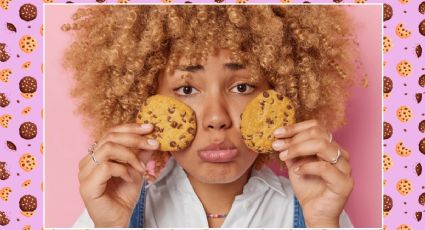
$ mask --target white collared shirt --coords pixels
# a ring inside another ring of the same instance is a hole
[[[228,215],[221,227],[224,228],[272,228],[293,227],[294,203],[294,195],[289,180],[284,177],[275,175],[268,167],[264,167],[259,170],[253,169],[251,176],[243,189],[243,193],[236,196]],[[176,163],[175,159],[171,157],[166,166],[155,182],[149,185],[146,201],[145,227],[154,228],[208,228],[208,221],[203,207],[201,202],[195,193],[182,167]],[[93,228],[94,225],[86,209],[72,226],[75,228]],[[340,228],[346,228],[353,227],[347,214],[343,212],[340,217]]]

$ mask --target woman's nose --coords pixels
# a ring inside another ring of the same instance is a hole
[[[211,100],[208,100],[204,105],[204,111],[203,122],[202,120],[203,125],[202,125],[204,129],[213,130],[222,130],[230,128],[232,124],[231,118],[229,114],[228,106],[224,99],[218,99],[216,96],[215,98],[211,98]]]

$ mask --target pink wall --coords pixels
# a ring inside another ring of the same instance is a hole
[[[67,227],[71,226],[84,207],[79,195],[77,175],[79,159],[84,156],[91,141],[87,137],[87,132],[80,122],[79,118],[73,113],[75,105],[68,96],[70,80],[70,74],[61,68],[60,60],[64,50],[71,40],[70,34],[62,32],[60,28],[63,23],[68,22],[71,15],[75,10],[77,6],[58,6],[46,5],[45,17],[46,25],[46,37],[45,44],[46,48],[45,67],[46,71],[45,92],[46,99],[45,110],[46,123],[45,128],[46,157],[45,168],[45,198],[45,219],[46,227]],[[358,33],[363,63],[363,68],[361,72],[366,74],[369,84],[367,88],[356,86],[353,90],[353,97],[348,106],[348,124],[335,134],[335,139],[346,149],[351,153],[351,163],[353,167],[353,176],[355,180],[355,188],[347,204],[346,209],[356,227],[381,227],[381,151],[381,110],[381,75],[381,6],[351,6],[348,10],[358,24]]]

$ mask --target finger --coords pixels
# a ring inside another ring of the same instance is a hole
[[[319,126],[313,126],[296,134],[295,136],[288,138],[282,139],[278,139],[272,143],[272,146],[275,151],[282,151],[288,148],[289,146],[303,142],[310,139],[321,139],[325,141],[329,141],[329,133],[323,128]]]
[[[135,153],[128,148],[118,144],[110,142],[108,142],[94,152],[95,157],[98,162],[102,163],[110,161],[114,161],[122,163],[131,165],[135,169],[141,173],[145,171],[146,167],[143,162],[139,161]],[[83,178],[89,174],[90,174],[94,167],[98,166],[89,155],[90,161],[86,163],[86,167],[80,169],[81,174],[80,177]]]
[[[316,155],[321,159],[328,161],[334,160],[337,153],[338,148],[334,144],[330,144],[329,142],[318,139],[311,139],[300,143],[289,146],[289,148],[283,151],[279,154],[279,158],[283,161],[294,158],[299,157],[305,156]]]
[[[147,134],[153,131],[153,125],[148,123],[148,124],[129,123],[121,125],[117,126],[116,126],[108,130],[107,133],[112,132],[121,132],[128,133],[143,134]]]
[[[127,169],[127,167],[122,164],[110,162],[104,162],[106,163],[98,164],[86,179],[80,182],[80,187],[81,185],[80,191],[82,196],[88,199],[95,199],[103,195],[107,185],[107,182],[113,177],[118,177],[126,182],[131,183],[134,181],[131,177]]]
[[[114,132],[110,132],[103,137],[98,143],[95,149],[94,150],[95,152],[99,148],[106,143],[111,142],[122,145],[127,147],[134,148],[147,149],[154,150],[158,148],[159,144],[157,140],[153,139],[148,139],[144,137],[139,134],[127,133]]]
[[[351,176],[352,168],[348,161],[345,158],[341,157],[337,162],[336,164],[333,164],[336,168],[344,174],[344,175]]]
[[[352,186],[352,181],[351,177],[346,176],[335,167],[328,162],[320,161],[314,161],[316,162],[311,162],[298,166],[293,169],[295,174],[302,175],[310,175],[319,176],[325,181],[328,186],[330,190],[338,194],[345,194],[349,193],[349,189],[351,192]]]
[[[300,122],[292,125],[281,127],[275,130],[273,134],[274,134],[275,137],[280,138],[286,138],[291,137],[302,131],[315,126],[319,126],[320,125],[318,121],[316,120],[308,120],[306,121]]]

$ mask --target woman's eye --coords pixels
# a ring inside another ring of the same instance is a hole
[[[193,87],[189,86],[184,86],[180,87],[176,89],[174,89],[175,92],[179,95],[180,95],[184,96],[193,94],[198,93],[199,93],[199,91]]]
[[[253,92],[255,88],[254,86],[244,83],[243,84],[239,84],[232,88],[231,91],[232,92],[246,94]]]

